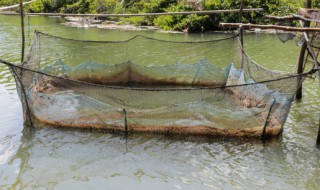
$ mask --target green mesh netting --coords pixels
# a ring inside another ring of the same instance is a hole
[[[29,124],[39,123],[52,126],[67,127],[108,129],[114,131],[134,131],[153,132],[173,134],[191,134],[221,136],[252,137],[278,135],[281,131],[291,105],[292,99],[297,89],[306,75],[290,75],[271,71],[258,65],[241,49],[236,36],[229,37],[217,40],[193,42],[166,41],[141,36],[137,36],[125,41],[85,41],[66,39],[37,32],[28,57],[22,65],[18,66],[7,63],[11,69],[17,81],[18,91],[23,105],[25,122]]]

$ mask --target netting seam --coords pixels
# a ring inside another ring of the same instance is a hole
[[[268,125],[268,120],[273,106],[276,100],[275,99],[274,97],[273,100],[272,104],[269,109],[268,112],[264,125],[261,137],[263,138],[261,139],[265,139],[266,137],[266,129]]]
[[[31,115],[31,111],[28,100],[25,89],[22,82],[21,81],[21,80],[15,70],[11,65],[11,67],[9,66],[13,72],[15,76],[14,78],[17,79],[16,82],[20,82],[19,83],[21,87],[21,90],[24,97],[27,109],[27,112],[29,119],[31,127],[33,127],[33,124]],[[0,60],[1,62],[1,58]]]
[[[241,39],[237,38],[238,39],[238,43],[243,54],[255,65],[267,71],[271,72],[275,74],[283,75],[288,74],[288,73],[273,71],[266,68],[262,66],[252,59],[244,49],[240,42],[240,40]]]
[[[50,77],[73,82],[83,84],[99,87],[107,88],[112,89],[123,89],[141,91],[180,91],[187,90],[185,91],[196,90],[206,90],[224,88],[247,86],[258,84],[264,84],[269,82],[273,82],[282,80],[287,79],[299,77],[306,77],[309,75],[313,74],[318,71],[315,69],[313,69],[306,73],[298,74],[292,74],[285,77],[279,78],[263,81],[261,81],[253,83],[244,84],[232,85],[224,86],[206,87],[202,87],[182,88],[168,88],[164,89],[152,88],[140,88],[134,87],[114,86],[110,86],[106,85],[98,84],[82,81],[66,78],[52,75],[38,71],[22,67],[8,62],[4,60],[0,59],[0,63],[2,63],[8,66],[14,67],[23,70],[27,71],[32,72]]]
[[[32,44],[31,44],[29,52],[27,57],[27,61],[22,62],[21,66],[24,66],[29,60],[30,62],[30,60],[32,56],[31,51],[32,53],[36,45],[37,41],[38,40],[33,40]]]

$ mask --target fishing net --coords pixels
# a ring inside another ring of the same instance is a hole
[[[67,39],[42,33],[36,32],[29,55],[22,65],[15,65],[2,61],[10,67],[17,83],[17,87],[23,106],[25,123],[29,125],[38,124],[60,127],[91,128],[125,132],[135,131],[171,134],[184,134],[245,137],[276,136],[281,132],[291,105],[295,93],[306,75],[292,75],[271,71],[257,64],[245,53],[239,44],[237,36],[230,36],[215,40],[203,41],[170,41],[155,39],[143,36],[136,36],[125,41],[86,41]]]
[[[275,31],[278,38],[282,43],[284,43],[295,38],[296,36],[297,35],[292,32],[290,32],[282,30],[276,29]],[[293,25],[292,21],[280,21],[276,23],[278,24],[276,25],[285,26],[291,26]]]
[[[308,35],[310,40],[309,42],[312,49],[314,53],[314,56],[312,56],[310,50],[306,51],[307,52],[303,68],[308,69],[312,68],[319,69],[319,62],[320,44],[320,37],[319,32],[315,32],[310,35]],[[319,28],[320,26],[320,13],[316,11],[310,10],[306,11],[308,12],[307,17],[313,21],[311,24],[312,26],[313,24],[315,28]],[[318,82],[320,86],[320,71],[318,71]],[[304,40],[300,43],[303,44],[305,42],[305,38],[301,38]],[[316,64],[317,62],[318,66],[314,64],[315,62]],[[300,13],[300,8],[299,11]]]

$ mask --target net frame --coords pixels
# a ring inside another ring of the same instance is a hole
[[[0,59],[0,62],[8,65],[16,79],[18,89],[18,93],[22,102],[24,113],[24,120],[27,125],[31,125],[38,119],[32,112],[32,104],[30,107],[30,99],[26,89],[23,87],[26,85],[23,81],[25,76],[29,74],[23,74],[28,73],[33,76],[37,74],[43,76],[64,81],[66,83],[72,83],[87,86],[94,88],[99,88],[117,90],[125,90],[142,92],[146,93],[151,92],[170,92],[174,91],[187,92],[198,92],[209,91],[222,90],[231,91],[234,95],[242,88],[242,92],[253,86],[263,84],[279,89],[279,87],[274,87],[278,81],[295,81],[294,86],[298,87],[304,79],[312,73],[310,72],[299,75],[283,75],[263,68],[250,58],[245,52],[241,46],[240,49],[246,59],[247,65],[249,61],[252,65],[242,70],[247,73],[251,77],[252,69],[267,71],[277,76],[271,79],[269,78],[263,78],[252,83],[230,84],[223,86],[218,86],[178,87],[180,88],[172,87],[166,88],[136,87],[119,86],[100,84],[67,78],[53,75],[31,68],[28,64],[32,58],[30,53],[25,63],[24,61],[22,65],[15,65]],[[129,131],[152,132],[168,134],[190,134],[197,135],[218,136],[247,137],[278,136],[281,132],[291,104],[292,99],[295,92],[292,92],[287,100],[289,103],[282,109],[287,111],[277,124],[272,124],[272,118],[279,114],[279,104],[276,104],[275,98],[270,100],[271,104],[266,109],[264,125],[257,128],[233,128],[227,129],[205,126],[201,125],[189,127],[176,125],[172,126],[163,126],[159,125],[155,127],[151,125],[138,125],[128,122],[128,118],[130,119],[130,111],[123,109],[116,110],[118,116],[122,122],[119,126],[113,125],[95,125],[80,125],[76,123],[67,123],[67,125],[62,123],[48,122],[40,121],[51,126],[64,127],[89,128],[95,128],[104,129],[112,131],[120,131],[125,132]],[[135,37],[120,43],[129,42],[137,37]],[[234,36],[221,40],[232,39],[238,36]],[[30,52],[34,51],[35,46],[33,45]],[[36,35],[42,34],[47,35],[36,31]],[[118,43],[116,42],[110,41],[105,43]],[[209,41],[203,41],[199,43],[208,43]],[[185,43],[197,43],[199,42],[182,42]],[[86,42],[92,42],[96,43],[96,41],[83,41]],[[77,41],[79,40],[65,39],[72,41]],[[36,39],[33,44],[37,44]],[[55,38],[59,38],[61,37],[53,36]],[[181,42],[172,42],[176,44]],[[283,92],[286,93],[285,88]],[[152,37],[150,40],[154,40]],[[167,43],[169,41],[163,41]]]

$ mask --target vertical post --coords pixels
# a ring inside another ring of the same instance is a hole
[[[304,42],[301,47],[298,59],[297,74],[302,74],[303,72],[303,64],[305,59],[305,55],[307,48],[307,44],[308,43]],[[296,95],[296,99],[301,99],[302,97],[302,84],[300,80],[298,78],[298,84],[297,82],[298,87]]]
[[[124,117],[125,121],[125,136],[127,139],[128,135],[128,131],[127,118],[127,114],[126,109],[123,109],[124,116],[125,118]]]
[[[306,0],[306,6],[307,8],[311,8],[312,6],[312,0]]]
[[[244,46],[243,34],[243,30],[242,26],[240,26],[239,31],[239,35],[241,47],[241,64],[240,68],[243,69],[244,65],[244,57],[243,53],[244,54],[243,50]],[[239,12],[239,22],[242,23],[242,16],[244,5],[244,0],[241,0],[241,2]]]
[[[319,123],[318,132],[316,144],[319,148],[320,146],[320,117],[319,119]]]
[[[240,8],[239,13],[239,22],[242,23],[242,16],[244,5],[244,0],[241,0]],[[240,27],[239,34],[240,34],[240,38],[241,46],[244,47],[243,40],[243,29],[244,28]]]
[[[23,4],[23,0],[20,0],[20,11],[21,23],[22,39],[22,47],[21,58],[21,62],[22,64],[24,60],[25,46],[25,38],[24,23],[24,17]]]
[[[307,48],[307,42],[304,42],[301,47],[298,59],[297,74],[302,74],[304,69],[303,67],[304,63],[305,55]],[[299,88],[297,90],[296,99],[301,99],[302,97],[302,86],[301,81],[298,81]],[[312,6],[312,0],[306,0],[306,8],[311,8]],[[306,21],[304,24],[304,27],[310,27],[310,22]]]

